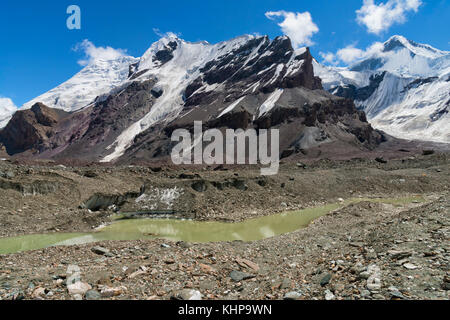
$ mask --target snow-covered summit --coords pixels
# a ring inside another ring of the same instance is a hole
[[[360,61],[350,66],[348,70],[360,72],[369,72],[386,71],[404,77],[410,76],[413,77],[418,77],[436,76],[444,69],[450,67],[450,52],[439,50],[425,44],[420,44],[400,36],[393,36],[382,45]]]
[[[36,102],[41,102],[49,107],[63,110],[69,112],[75,111],[83,108],[92,103],[97,97],[107,93],[127,80],[129,73],[129,68],[131,64],[135,63],[139,60],[133,57],[124,55],[111,60],[105,59],[97,59],[89,64],[73,77],[59,86],[24,104],[22,108],[31,108]]]
[[[0,129],[6,126],[6,125],[11,118],[13,114],[17,111],[17,109],[13,102],[10,98],[1,98],[0,96]]]
[[[449,54],[450,52],[446,51],[439,50],[429,45],[417,43],[411,40],[409,40],[404,37],[399,35],[395,35],[388,40],[384,43],[384,52],[392,51],[396,51],[405,48],[412,52],[413,54],[423,56],[432,59],[438,58]]]
[[[140,59],[136,67],[135,74],[137,80],[157,79],[157,85],[162,94],[149,113],[122,133],[110,148],[115,150],[102,161],[108,162],[120,157],[130,145],[136,136],[154,124],[162,120],[169,121],[179,115],[183,108],[186,88],[202,74],[202,70],[207,64],[229,56],[231,61],[235,56],[235,51],[243,47],[253,40],[260,40],[258,46],[249,46],[249,50],[240,54],[248,56],[242,68],[246,68],[248,63],[253,62],[260,56],[265,56],[259,51],[269,45],[270,41],[267,36],[243,35],[230,40],[213,44],[206,42],[189,42],[181,39],[174,33],[170,33],[153,44]],[[218,89],[222,84],[218,83],[213,85],[205,84],[196,91],[206,92]],[[292,69],[302,67],[299,63],[294,67],[295,61],[291,61]],[[298,49],[295,54],[304,53],[306,49]],[[274,71],[276,66],[272,66],[265,71]],[[265,54],[269,55],[273,53],[268,50]],[[233,64],[232,60],[228,65]],[[280,37],[279,39],[286,40]]]
[[[365,111],[372,125],[397,137],[450,143],[450,52],[437,49],[425,44],[420,44],[400,36],[394,36],[377,47],[359,61],[348,67],[342,68],[326,66],[314,61],[315,73],[322,79],[324,87],[334,94],[340,95],[354,99],[356,104]]]

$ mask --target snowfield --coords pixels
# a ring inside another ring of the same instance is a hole
[[[14,104],[12,100],[8,98],[1,98],[0,96],[0,129],[6,126],[9,121],[13,115],[17,110],[17,108]]]
[[[376,88],[369,98],[362,100],[355,99],[356,105],[366,111],[369,120],[374,127],[382,130],[396,137],[401,138],[450,143],[450,52],[438,50],[428,45],[419,44],[399,36],[394,36],[384,43],[381,50],[346,68],[328,67],[315,62],[314,67],[316,75],[322,78],[324,87],[335,95],[340,87],[347,87],[351,84],[357,88],[363,88],[370,85],[370,76],[379,75],[385,72],[383,79]]]
[[[59,86],[24,104],[22,108],[31,108],[35,103],[40,102],[51,108],[61,109],[68,112],[73,112],[81,109],[93,103],[96,98],[108,93],[113,89],[123,84],[128,78],[130,65],[137,62],[138,59],[128,56],[121,56],[113,60],[97,60],[88,65],[73,77]]]

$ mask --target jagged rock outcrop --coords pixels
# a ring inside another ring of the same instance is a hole
[[[5,147],[7,151],[10,155],[28,150],[30,150],[34,152],[42,150],[49,146],[48,142],[55,133],[54,130],[60,120],[67,116],[69,114],[60,110],[50,108],[41,103],[37,103],[28,110],[23,110],[17,111],[4,129],[0,133],[0,141]]]

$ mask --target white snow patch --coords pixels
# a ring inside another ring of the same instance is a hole
[[[162,203],[166,207],[163,209],[172,209],[175,201],[182,195],[184,190],[180,188],[176,187],[172,188],[161,188],[153,187],[147,191],[135,200],[136,203],[143,205],[143,208],[146,209],[154,210],[159,208]]]
[[[253,94],[256,91],[260,84],[260,81],[257,82],[249,86],[244,92],[245,93],[251,90]]]
[[[272,93],[264,103],[260,106],[259,111],[259,117],[260,117],[267,113],[274,107],[276,103],[280,98],[282,94],[284,91],[284,89],[278,89]]]
[[[284,67],[284,64],[278,64],[273,77],[269,82],[269,84],[271,84],[275,82],[279,77]]]
[[[289,76],[293,74],[297,71],[303,66],[304,62],[304,60],[294,60],[289,66],[284,76],[285,77]]]
[[[237,106],[238,106],[241,101],[243,101],[246,96],[243,96],[234,102],[224,110],[221,113],[218,117],[219,118],[228,113],[232,111]]]

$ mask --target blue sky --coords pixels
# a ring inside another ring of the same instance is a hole
[[[336,53],[345,47],[365,49],[375,42],[386,41],[391,35],[399,34],[417,42],[426,43],[442,50],[450,50],[449,28],[450,14],[450,0],[364,0],[342,0],[294,0],[239,0],[201,1],[197,0],[183,1],[174,0],[94,1],[77,0],[65,1],[18,1],[2,0],[0,6],[0,33],[2,41],[0,52],[0,96],[10,98],[19,106],[67,80],[82,68],[77,62],[85,55],[72,49],[86,38],[97,46],[108,46],[125,49],[129,55],[140,56],[159,37],[153,29],[159,29],[161,33],[172,32],[179,34],[184,40],[193,41],[205,40],[214,43],[244,34],[266,34],[273,38],[286,32],[298,32],[298,22],[305,24],[304,16],[298,21],[296,14],[309,12],[314,27],[307,29],[311,34],[305,36],[300,33],[298,40],[311,45],[312,54],[321,61],[327,52],[330,63],[345,64]],[[77,4],[81,9],[81,30],[70,30],[66,28],[67,6]],[[357,10],[360,10],[361,20],[357,21]],[[292,20],[284,21],[290,12]],[[285,21],[285,28],[278,26]]]

